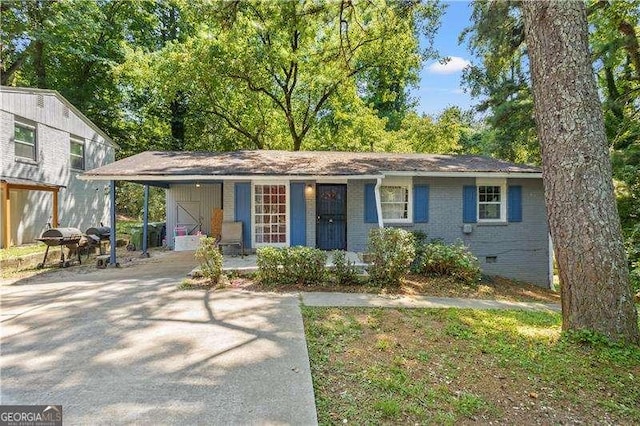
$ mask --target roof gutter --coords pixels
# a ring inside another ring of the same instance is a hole
[[[201,182],[214,181],[262,181],[285,180],[310,180],[343,179],[363,180],[382,179],[385,175],[92,175],[86,173],[78,176],[78,179],[83,180],[112,181],[110,180],[135,181],[142,181],[151,182],[155,181],[168,182],[184,182],[197,181]]]
[[[486,178],[542,178],[542,172],[435,172],[413,171],[386,171],[382,172],[385,176],[398,176],[407,177],[411,176],[428,177],[463,177]]]

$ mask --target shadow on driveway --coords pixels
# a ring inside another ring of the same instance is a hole
[[[0,287],[2,316],[1,328],[2,350],[0,361],[2,383],[0,395],[2,404],[62,404],[66,423],[209,424],[315,424],[316,416],[309,364],[298,298],[293,295],[259,294],[236,291],[211,292],[202,290],[178,291],[176,286],[195,264],[193,257],[177,253],[127,268],[102,270],[84,274],[54,274]]]

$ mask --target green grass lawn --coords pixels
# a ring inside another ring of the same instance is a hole
[[[640,423],[640,348],[611,346],[603,343],[588,346],[560,336],[561,320],[560,315],[540,312],[505,311],[336,308],[318,308],[304,307],[303,312],[320,424],[364,424],[451,424],[477,422],[484,424],[491,421],[510,424],[607,423]]]
[[[0,249],[0,260],[4,260],[22,257],[36,253],[43,253],[46,249],[46,245],[39,242],[37,243],[11,247],[4,249]]]

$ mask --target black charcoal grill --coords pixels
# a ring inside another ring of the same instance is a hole
[[[74,251],[77,256],[78,263],[81,263],[80,254],[78,247],[83,235],[81,231],[75,228],[51,228],[44,231],[40,237],[40,238],[35,239],[46,244],[47,248],[42,262],[36,266],[41,269],[46,263],[48,252],[50,247],[61,246],[61,256],[59,264],[60,267],[68,267],[70,264],[70,258]],[[65,261],[65,255],[62,247],[66,247],[68,251],[67,259]]]
[[[85,233],[89,241],[89,247],[95,246],[99,246],[99,251],[102,256],[103,253],[102,242],[110,240],[111,232],[111,227],[99,225],[101,226],[88,228]]]

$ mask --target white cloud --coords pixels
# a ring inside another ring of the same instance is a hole
[[[437,62],[433,63],[426,68],[430,73],[437,74],[453,74],[461,71],[471,63],[462,57],[452,56],[448,57],[448,61],[445,63]]]

